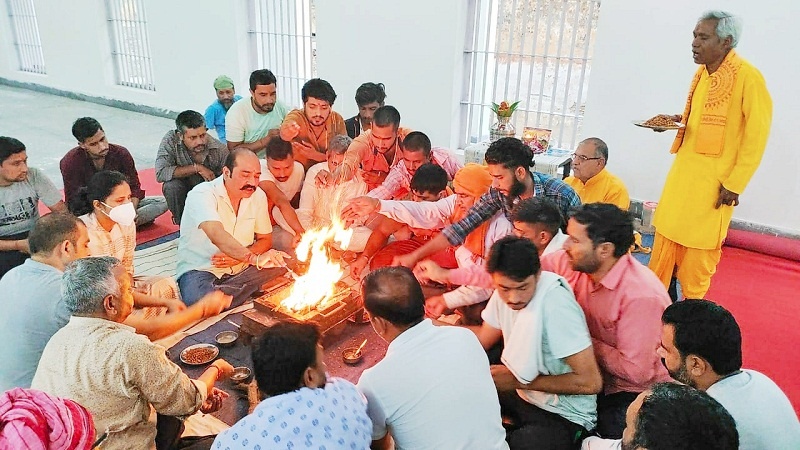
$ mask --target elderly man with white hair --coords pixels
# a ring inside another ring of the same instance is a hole
[[[133,302],[130,277],[118,259],[111,257],[90,257],[76,260],[67,266],[62,279],[63,302],[72,316],[68,324],[55,333],[45,348],[31,388],[78,402],[91,412],[98,433],[108,432],[108,438],[103,445],[103,450],[147,450],[156,448],[157,425],[159,433],[158,449],[173,449],[185,444],[179,436],[179,427],[169,430],[176,420],[173,416],[191,415],[199,410],[208,413],[218,410],[227,394],[215,388],[214,383],[230,376],[234,369],[222,359],[216,361],[196,380],[191,379],[166,357],[165,349],[150,342],[146,337],[136,334],[134,329],[122,323],[132,310]],[[210,448],[214,437],[193,438],[195,448]]]
[[[772,115],[772,102],[763,76],[754,66],[739,56],[735,50],[741,33],[741,21],[736,17],[724,11],[708,11],[700,17],[694,30],[692,49],[694,62],[700,65],[693,78],[683,114],[670,117],[686,126],[679,130],[670,151],[677,155],[667,176],[661,198],[653,220],[656,231],[653,250],[649,266],[667,287],[675,276],[680,283],[685,298],[703,299],[721,256],[721,245],[726,236],[735,206],[739,205],[739,198],[760,164],[769,134]]]

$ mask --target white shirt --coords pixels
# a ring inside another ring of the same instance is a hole
[[[259,114],[253,109],[251,97],[240,101],[236,101],[229,109],[225,116],[226,140],[230,142],[239,142],[250,143],[265,137],[270,130],[279,128],[288,111],[287,107],[277,100],[272,111],[266,114]]]
[[[486,355],[473,332],[462,328],[434,326],[430,320],[426,319],[405,331],[390,343],[385,357],[373,367],[364,371],[357,385],[367,398],[369,415],[373,423],[372,439],[381,439],[390,430],[398,450],[407,449],[421,450],[430,449],[476,449],[487,450],[508,448],[501,422],[499,401],[491,376]]]
[[[273,230],[266,212],[268,206],[266,194],[260,189],[256,189],[250,197],[241,199],[237,215],[234,210],[224,185],[223,177],[221,176],[211,181],[198,184],[188,194],[181,223],[176,278],[191,270],[201,270],[214,273],[218,278],[227,273],[238,273],[246,267],[245,262],[230,268],[214,268],[211,263],[211,257],[221,251],[198,226],[204,222],[211,221],[221,222],[225,231],[232,235],[242,246],[250,246],[255,240],[255,234],[269,234]]]
[[[329,189],[316,186],[315,179],[317,174],[322,170],[329,170],[327,162],[321,162],[309,168],[302,187],[299,205],[297,212],[298,218],[304,229],[311,229],[324,225],[330,225],[333,210],[339,214],[349,200],[365,194],[367,189],[366,184],[358,176]]]
[[[262,159],[260,162],[262,171],[261,172],[261,176],[259,181],[273,181],[279,189],[283,192],[287,199],[291,201],[294,196],[299,192],[304,180],[305,172],[303,165],[299,161],[294,161],[293,168],[288,180],[281,182],[277,180],[269,170],[266,161]]]
[[[246,450],[282,448],[291,448],[302,449],[306,448],[336,450],[367,449],[371,443],[371,424],[366,412],[366,401],[353,384],[341,378],[331,378],[324,387],[315,389],[305,387],[283,394],[267,398],[258,404],[253,412],[216,437],[212,448]]]
[[[565,234],[559,229],[557,233],[551,240],[546,247],[540,256],[540,258],[548,254],[559,250],[563,248],[563,243],[570,237]]]
[[[735,421],[739,435],[741,450],[773,450],[800,449],[800,423],[794,409],[784,392],[768,377],[754,370],[743,370],[738,374],[722,379],[708,388],[707,393],[725,407]]]

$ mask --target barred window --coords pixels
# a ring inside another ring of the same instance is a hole
[[[33,0],[7,0],[7,6],[13,38],[13,43],[17,54],[20,71],[43,74],[46,74],[46,70],[45,65],[35,8]]]
[[[149,91],[155,91],[150,44],[147,29],[147,21],[145,11],[144,0],[106,0],[107,17],[116,79],[116,84]]]
[[[283,98],[287,104],[300,105],[300,91],[303,84],[317,74],[316,62],[315,11],[314,0],[251,0],[249,32],[250,38],[251,70],[268,69],[275,74],[279,88],[279,98]]]
[[[490,107],[492,103],[521,101],[511,121],[520,137],[525,126],[552,129],[551,146],[573,149],[579,136],[583,118],[600,5],[600,0],[471,0],[465,54],[465,67],[469,75],[465,80],[461,103],[461,135],[459,145],[462,149],[472,143],[488,140],[490,127],[495,119]]]

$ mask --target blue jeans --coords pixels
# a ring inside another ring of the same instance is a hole
[[[263,284],[272,279],[285,273],[286,269],[281,267],[258,269],[254,266],[248,266],[247,268],[235,275],[224,275],[219,279],[211,272],[192,270],[185,273],[179,277],[178,284],[183,302],[189,307],[200,300],[204,296],[213,291],[218,290],[233,297],[231,308],[239,306],[249,299],[252,295],[260,289]]]

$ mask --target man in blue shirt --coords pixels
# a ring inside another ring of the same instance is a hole
[[[205,111],[205,119],[207,128],[215,130],[219,139],[222,143],[226,143],[225,118],[228,110],[234,103],[243,97],[235,94],[235,90],[233,82],[229,76],[221,75],[215,79],[213,86],[216,92],[217,98]]]

